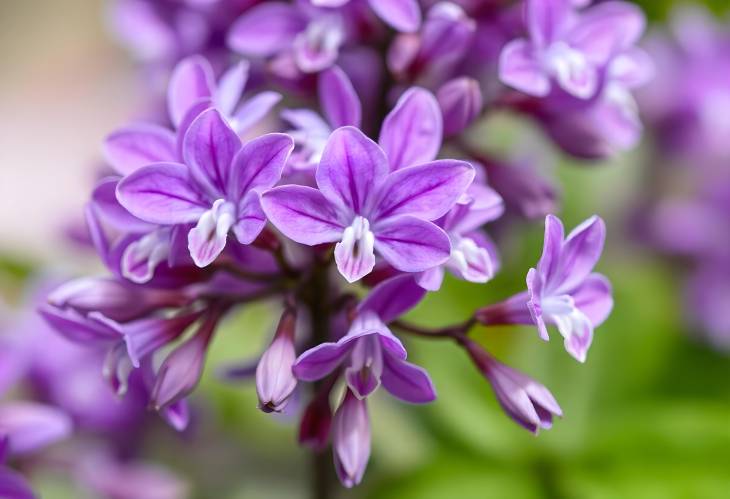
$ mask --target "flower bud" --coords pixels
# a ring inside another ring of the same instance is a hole
[[[371,434],[366,399],[360,400],[348,389],[343,401],[333,417],[333,452],[336,472],[341,482],[345,487],[350,488],[360,483],[364,474],[369,459]]]
[[[482,110],[483,102],[481,90],[477,81],[468,77],[461,77],[450,80],[438,90],[437,97],[443,115],[444,133],[447,136],[455,135],[467,128]]]
[[[79,278],[63,284],[51,292],[48,296],[49,303],[60,308],[69,307],[83,314],[90,312],[98,312],[112,320],[125,322],[141,316],[157,308],[182,306],[190,300],[181,292],[176,290],[167,290],[153,289],[132,285],[113,278]]]
[[[321,451],[325,449],[328,442],[332,420],[332,412],[329,400],[329,389],[323,394],[318,394],[309,404],[306,408],[302,416],[299,431],[299,443],[315,451]]]
[[[273,340],[260,359],[256,371],[256,385],[260,409],[265,412],[281,412],[287,404],[289,399],[297,385],[297,381],[292,371],[292,367],[296,359],[296,353],[294,343],[294,336],[296,324],[296,312],[292,309],[287,309],[283,313]]]
[[[491,384],[494,390],[498,401],[504,410],[513,420],[533,433],[537,434],[540,428],[549,429],[552,425],[553,415],[562,416],[562,412],[556,400],[546,387],[520,372],[513,369],[499,362],[488,354],[482,347],[475,342],[467,338],[461,342],[478,368]]]

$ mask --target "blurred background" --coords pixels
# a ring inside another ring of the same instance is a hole
[[[438,401],[426,407],[406,407],[379,393],[373,406],[373,454],[365,481],[357,490],[340,492],[342,497],[401,498],[576,498],[718,499],[730,497],[730,365],[727,352],[711,341],[687,308],[685,280],[691,271],[685,260],[660,254],[641,237],[644,225],[636,220],[653,174],[660,170],[650,129],[641,148],[612,160],[584,165],[556,152],[555,172],[562,190],[562,217],[569,228],[595,212],[607,219],[607,250],[597,270],[611,277],[615,293],[615,309],[608,322],[598,329],[586,365],[579,365],[565,353],[560,341],[539,342],[533,328],[478,329],[474,335],[498,357],[544,383],[561,403],[566,416],[536,438],[504,416],[488,386],[461,350],[451,344],[408,339],[413,361],[428,367],[439,393]],[[0,216],[0,287],[3,309],[19,307],[31,283],[48,274],[64,276],[95,272],[94,257],[65,241],[81,222],[81,209],[94,180],[102,137],[135,115],[142,95],[129,58],[109,37],[102,0],[0,2]],[[296,446],[296,425],[258,412],[252,384],[226,385],[215,377],[216,366],[256,355],[273,325],[271,310],[264,305],[249,307],[226,325],[213,346],[202,387],[195,394],[197,425],[182,438],[162,426],[149,440],[150,455],[176,470],[191,485],[192,497],[241,498],[306,497],[307,454]],[[414,321],[435,326],[469,314],[474,308],[508,296],[524,288],[524,273],[539,258],[543,225],[537,221],[501,240],[504,270],[486,287],[448,279],[444,292],[430,298],[411,314]],[[525,135],[548,144],[545,138],[519,119],[496,116],[474,132],[486,146],[502,147]],[[43,498],[79,497],[67,478],[52,471],[35,477]],[[643,0],[653,31],[668,23],[673,1]],[[701,2],[717,16],[727,15],[728,0]],[[723,308],[730,316],[730,291]]]

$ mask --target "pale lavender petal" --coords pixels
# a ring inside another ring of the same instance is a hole
[[[233,160],[230,182],[227,191],[231,200],[241,200],[250,191],[255,190],[270,189],[280,180],[283,169],[294,147],[293,140],[287,135],[279,133],[271,133],[256,138],[246,143]]]
[[[581,312],[576,310],[568,316],[553,316],[552,318],[557,326],[559,331],[564,338],[564,345],[567,352],[581,363],[585,362],[588,351],[592,342],[594,329],[589,319]]]
[[[550,91],[550,79],[534,56],[532,46],[525,39],[518,39],[508,43],[501,52],[499,64],[499,77],[502,83],[535,97],[546,97]]]
[[[159,163],[144,167],[136,171],[122,180],[117,187],[117,198],[122,205],[135,216],[148,222],[160,224],[177,224],[195,222],[208,206],[199,192],[192,184],[188,169],[185,165],[174,163]]]
[[[235,22],[227,35],[227,45],[234,51],[245,55],[265,57],[273,55],[280,51],[291,48],[295,35],[306,28],[306,21],[296,6],[281,2],[269,2],[249,9],[239,18]]]
[[[432,93],[422,88],[414,87],[403,94],[393,110],[386,116],[380,133],[379,142],[388,158],[391,170],[395,170],[405,167],[423,163],[433,160],[436,156],[441,146],[442,136],[442,117],[438,102]]]
[[[465,192],[474,179],[474,169],[468,162],[453,160],[439,160],[422,165],[404,168],[388,175],[378,192],[372,218],[378,220],[401,215],[411,215],[426,220],[434,220],[444,215]]]
[[[219,81],[218,86],[214,93],[213,98],[216,107],[226,116],[231,115],[240,99],[246,84],[248,77],[250,64],[246,60],[242,60],[227,70],[221,77]]]
[[[160,126],[151,124],[137,124],[117,130],[108,136],[103,143],[103,153],[106,160],[119,174],[126,175],[143,166],[159,162],[176,161],[177,157],[175,136],[172,131]]]
[[[0,405],[0,434],[7,437],[7,451],[10,456],[29,453],[54,443],[70,435],[72,428],[72,421],[65,413],[58,409],[50,406],[29,402],[8,402]]]
[[[260,122],[271,110],[275,106],[281,101],[282,97],[280,93],[272,91],[263,91],[243,101],[231,119],[231,126],[240,134],[244,133]]]
[[[448,260],[451,248],[448,237],[445,232],[434,224],[411,216],[400,216],[391,218],[378,224],[374,230],[376,239],[375,244],[376,251],[387,261],[397,269],[406,272],[420,272],[441,264]]]
[[[337,66],[333,66],[319,75],[318,91],[319,97],[324,114],[332,128],[336,128],[348,125],[359,127],[361,122],[361,104],[357,94],[350,80],[343,70]]]
[[[583,12],[568,37],[569,43],[580,50],[593,63],[599,65],[604,64],[612,57],[636,43],[645,29],[646,21],[643,13],[639,7],[628,2],[611,1],[599,4]]]
[[[370,311],[375,313],[385,323],[391,322],[416,306],[426,294],[425,290],[417,284],[412,275],[405,274],[393,277],[382,282],[375,286],[357,308],[359,313]]]
[[[545,341],[549,341],[549,336],[541,305],[543,294],[544,282],[539,271],[531,267],[526,277],[527,291],[529,299],[526,303],[526,307],[531,317],[532,321],[537,327],[540,338]],[[510,303],[515,306],[517,312],[516,317],[523,318],[519,313],[522,307],[522,294],[515,295],[519,297],[519,301]]]
[[[319,188],[325,197],[350,209],[357,214],[367,215],[372,199],[373,186],[377,185],[388,172],[388,163],[382,149],[374,142],[363,134],[359,129],[350,126],[337,129],[331,134],[323,153],[322,158],[316,172],[316,180]]]
[[[320,191],[309,187],[291,185],[274,188],[264,193],[261,198],[262,207],[268,219],[287,237],[302,244],[313,245],[340,240],[344,227],[336,210]]]
[[[540,47],[544,47],[548,45],[559,37],[565,28],[571,14],[571,6],[569,0],[527,0],[525,3],[525,13],[527,28],[534,43]]]
[[[170,78],[170,82],[168,86],[167,103],[171,120],[175,127],[179,126],[184,116],[193,105],[202,99],[207,99],[211,97],[215,86],[213,71],[208,61],[201,56],[195,55],[182,60],[175,68]]]
[[[294,342],[294,337],[296,322],[296,314],[286,310],[282,316],[273,340],[261,357],[256,369],[256,388],[260,409],[265,412],[280,412],[287,407],[297,385],[297,380],[293,373],[292,368],[296,360],[296,354]]]
[[[188,246],[192,259],[197,266],[202,268],[211,264],[218,257],[225,247],[229,231],[237,221],[236,207],[232,204],[220,199],[214,203],[213,207],[202,215],[195,226],[188,233]]]
[[[336,244],[334,254],[336,264],[339,271],[344,278],[350,283],[355,282],[371,272],[375,265],[376,261],[374,251],[374,235],[370,229],[370,225],[367,219],[357,216],[351,225],[344,229],[341,241]]]
[[[379,387],[383,370],[384,357],[381,344],[377,335],[369,335],[363,337],[356,341],[350,353],[348,365],[344,373],[345,379],[348,385],[353,392],[359,399],[363,399],[373,393]]]
[[[384,358],[384,368],[382,376],[382,382],[383,386],[389,393],[403,401],[417,404],[430,402],[436,399],[436,392],[430,377],[425,369],[410,363],[386,355]]]
[[[412,32],[417,31],[421,23],[421,14],[420,7],[417,0],[369,0],[370,6],[381,19],[395,29],[401,32]]]
[[[192,123],[185,134],[183,142],[183,157],[190,170],[191,175],[204,191],[215,197],[223,197],[231,180],[233,159],[241,147],[241,141],[235,132],[229,126],[218,110],[214,109],[208,109],[199,115]]]
[[[425,271],[418,276],[417,281],[419,286],[426,291],[434,292],[440,290],[445,276],[445,270],[443,266],[438,266]]]
[[[169,425],[178,432],[182,432],[188,427],[190,420],[190,410],[186,399],[183,398],[163,408],[159,411],[160,415],[165,421]]]
[[[604,276],[600,274],[590,274],[576,290],[572,294],[576,306],[581,312],[587,316],[593,326],[597,327],[603,323],[609,316],[613,307],[612,287],[608,279]]]
[[[608,70],[610,79],[619,83],[626,88],[636,88],[645,85],[655,77],[656,69],[653,60],[647,52],[638,47],[631,47],[619,55],[611,62]]]
[[[593,216],[575,228],[567,237],[561,251],[559,265],[555,275],[555,281],[550,282],[551,287],[558,286],[560,290],[568,291],[574,288],[582,282],[592,270],[600,258],[604,246],[606,231],[605,224],[600,217]]]
[[[564,235],[564,230],[563,225],[559,218],[552,215],[547,215],[545,222],[543,253],[538,263],[537,268],[546,281],[550,281],[555,278],[560,261]]]
[[[256,191],[250,191],[239,203],[235,226],[233,226],[233,231],[239,243],[246,245],[251,244],[259,235],[265,226],[266,222],[266,217],[261,207],[259,195]]]

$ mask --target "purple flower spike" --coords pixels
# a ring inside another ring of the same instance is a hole
[[[599,88],[601,72],[615,56],[631,47],[638,39],[644,29],[645,22],[640,9],[628,3],[617,1],[606,2],[577,13],[569,0],[527,0],[525,6],[525,18],[529,39],[517,39],[507,44],[501,54],[499,71],[502,82],[530,95],[543,98],[549,94],[554,82],[567,93],[581,99],[593,98]]]
[[[259,191],[272,187],[279,179],[293,146],[292,139],[283,134],[266,134],[241,146],[240,140],[215,109],[209,109],[196,118],[186,133],[183,145],[183,158],[186,163],[158,163],[141,168],[123,179],[117,187],[117,196],[121,204],[134,215],[149,222],[164,225],[195,223],[188,235],[189,250],[195,264],[202,268],[212,263],[225,247],[229,231],[233,232],[240,244],[251,244],[265,226],[265,218],[259,205]]]
[[[482,347],[470,339],[465,339],[463,345],[478,368],[491,384],[498,401],[504,410],[513,420],[533,433],[537,434],[540,429],[548,429],[552,427],[553,416],[562,416],[562,411],[557,402],[549,390],[539,383],[520,372],[513,369],[499,362],[488,354]]]
[[[371,435],[369,416],[366,401],[357,398],[351,391],[347,390],[344,399],[334,415],[332,432],[333,444],[333,453],[335,469],[342,484],[349,489],[361,483],[370,455]]]
[[[388,161],[382,149],[358,129],[344,126],[332,133],[316,173],[317,189],[299,186],[284,186],[275,188],[262,195],[262,206],[269,220],[290,239],[308,245],[336,242],[335,259],[340,273],[350,282],[354,282],[371,272],[375,264],[375,251],[396,268],[406,272],[419,272],[443,263],[451,253],[447,235],[431,221],[445,214],[471,183],[475,173],[470,164],[461,161],[441,160],[389,173]]]
[[[277,329],[274,339],[262,356],[256,369],[256,386],[260,409],[265,412],[281,412],[286,406],[297,385],[297,381],[292,371],[292,367],[296,359],[296,355],[294,343],[294,337],[296,322],[296,313],[291,310],[286,310],[282,316]]]
[[[325,377],[341,364],[345,365],[345,378],[352,392],[359,398],[365,398],[376,390],[381,384],[394,396],[404,401],[414,403],[425,403],[436,399],[435,390],[426,370],[405,361],[407,354],[402,344],[384,323],[392,321],[417,304],[425,294],[425,290],[418,286],[411,276],[405,275],[392,278],[375,287],[367,299],[363,301],[347,334],[335,343],[323,343],[303,353],[294,365],[294,374],[301,380],[314,381]]]

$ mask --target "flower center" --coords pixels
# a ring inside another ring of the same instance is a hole
[[[474,282],[486,282],[493,277],[494,271],[494,266],[490,256],[487,250],[477,245],[475,241],[467,237],[461,237],[456,241],[452,241],[452,250],[449,265],[460,274],[464,279]]]
[[[549,47],[544,55],[544,63],[547,71],[555,77],[565,91],[579,98],[588,99],[594,95],[596,84],[596,75],[593,68],[583,53],[572,48],[564,42],[555,42]]]
[[[373,269],[375,263],[374,248],[375,238],[373,233],[370,229],[370,224],[368,220],[361,216],[357,216],[353,221],[351,225],[344,230],[341,242],[336,245],[335,250],[335,258],[338,268],[344,277],[350,282],[354,282],[366,275]]]

